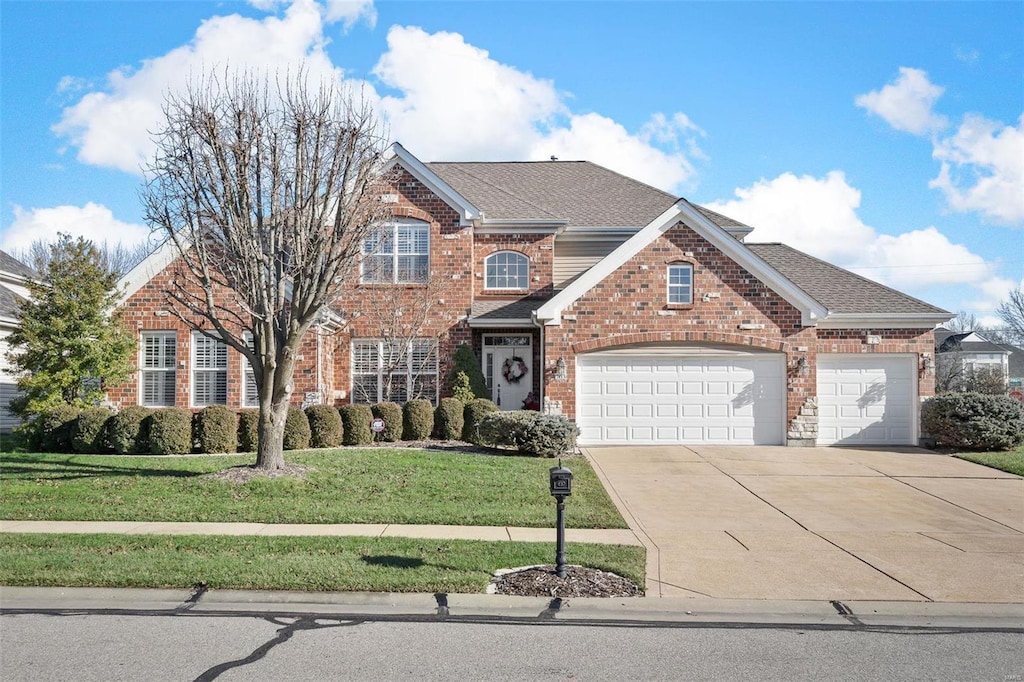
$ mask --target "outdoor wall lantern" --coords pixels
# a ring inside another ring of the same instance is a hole
[[[933,361],[931,355],[923,355],[921,359],[921,369],[926,372],[931,370],[933,366]]]
[[[563,357],[559,357],[556,361],[555,366],[555,379],[559,381],[563,381],[567,380],[567,366],[565,361]]]
[[[563,467],[560,459],[558,466],[550,468],[549,475],[550,494],[555,497],[557,505],[556,566],[556,576],[564,579],[566,575],[564,502],[566,497],[571,495],[573,473],[567,467]]]
[[[790,367],[794,370],[795,374],[801,376],[805,376],[809,374],[809,367],[806,356],[799,356],[794,362],[790,363]]]

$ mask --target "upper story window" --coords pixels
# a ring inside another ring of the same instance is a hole
[[[366,283],[425,283],[429,275],[429,254],[430,226],[426,222],[410,219],[399,219],[375,230],[364,239],[362,251],[363,256],[361,282]]]
[[[175,406],[176,364],[176,333],[172,331],[156,331],[154,332],[142,332],[140,342],[140,403],[145,406],[160,407]]]
[[[529,259],[523,254],[512,251],[502,251],[490,255],[485,260],[485,289],[527,289],[529,278]]]
[[[198,332],[194,332],[192,337],[193,359],[192,404],[196,407],[227,403],[227,345],[221,340],[208,337]]]
[[[691,304],[693,301],[693,266],[690,264],[670,264],[668,268],[667,302],[670,304]]]

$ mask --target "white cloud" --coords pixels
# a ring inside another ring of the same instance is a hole
[[[950,207],[957,212],[977,211],[996,222],[1013,225],[1024,225],[1024,114],[1020,118],[1016,128],[976,115],[967,115],[955,134],[936,143],[932,157],[942,162],[940,173],[928,186],[942,190]]]
[[[151,238],[148,226],[120,221],[115,218],[108,207],[90,202],[82,206],[65,205],[49,208],[24,209],[20,206],[14,206],[15,220],[0,233],[0,249],[9,253],[26,251],[36,240],[54,242],[59,232],[76,237],[83,237],[97,244],[107,243],[120,243],[127,247],[146,242]]]
[[[695,140],[705,133],[683,113],[655,114],[638,132],[631,132],[612,119],[597,113],[573,113],[552,81],[543,79],[492,59],[488,52],[468,43],[457,33],[441,32],[430,34],[417,27],[393,27],[388,34],[388,49],[372,71],[389,88],[398,92],[383,97],[380,104],[389,121],[393,136],[424,160],[540,160],[555,156],[562,159],[588,159],[664,189],[678,189],[694,176],[691,159],[704,158]]]
[[[935,102],[944,93],[944,88],[931,83],[925,71],[906,67],[900,67],[899,75],[895,81],[877,90],[855,97],[855,104],[882,118],[895,129],[921,135],[944,129],[948,123],[945,117],[933,113],[932,108]]]
[[[361,20],[365,21],[372,29],[376,24],[377,14],[372,0],[327,0],[324,18],[327,23],[342,21],[344,30],[348,31]]]
[[[832,171],[823,178],[786,173],[771,180],[762,180],[749,187],[735,190],[736,200],[708,203],[707,207],[744,222],[755,228],[748,241],[755,242],[779,241],[872,279],[903,290],[913,291],[936,285],[966,285],[976,288],[981,297],[991,301],[998,291],[1006,292],[1005,281],[996,275],[996,268],[962,244],[953,243],[933,226],[896,235],[882,234],[864,223],[857,214],[861,199],[860,191],[849,185],[842,171]]]
[[[161,117],[161,105],[165,91],[183,89],[190,79],[208,70],[227,66],[284,72],[302,63],[311,78],[340,78],[341,72],[333,66],[324,51],[323,25],[320,6],[311,0],[294,0],[282,17],[272,16],[259,20],[234,15],[213,17],[202,23],[189,43],[154,59],[145,60],[138,69],[122,68],[109,73],[104,91],[88,93],[74,105],[64,109],[61,119],[53,128],[54,133],[66,138],[78,149],[77,158],[83,163],[136,173],[153,150],[150,131],[156,129]]]

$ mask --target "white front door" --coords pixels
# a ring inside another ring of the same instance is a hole
[[[507,335],[485,335],[483,339],[483,370],[493,402],[502,410],[523,410],[524,402],[533,389],[532,335]]]

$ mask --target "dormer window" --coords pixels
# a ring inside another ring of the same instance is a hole
[[[693,266],[689,264],[670,264],[668,268],[667,303],[671,305],[688,305],[693,303]]]
[[[500,289],[506,290],[511,289],[523,290],[528,288],[529,274],[529,260],[524,254],[512,251],[502,251],[490,255],[485,260],[485,290]]]
[[[425,283],[429,276],[429,242],[430,226],[426,222],[410,219],[400,219],[384,225],[370,233],[363,241],[362,282],[384,284]]]

